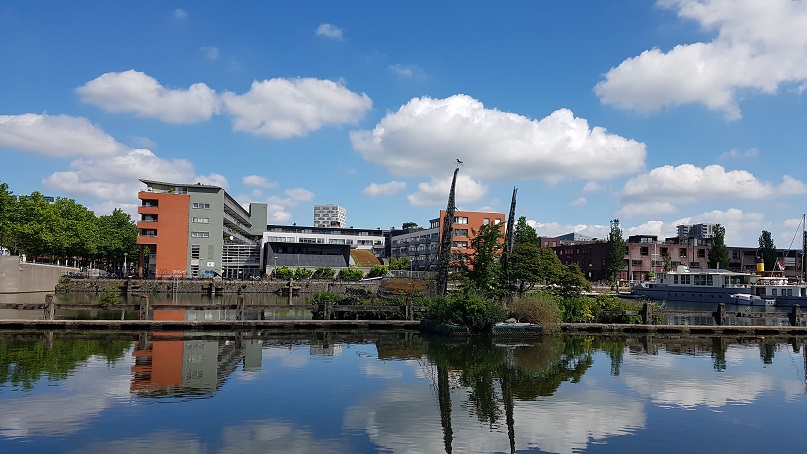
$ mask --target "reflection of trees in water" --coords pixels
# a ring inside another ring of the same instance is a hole
[[[515,400],[528,401],[554,395],[563,382],[578,383],[593,364],[595,352],[602,351],[610,359],[612,376],[619,376],[626,349],[634,354],[657,355],[661,349],[672,355],[680,354],[711,357],[715,371],[726,370],[726,353],[729,345],[755,343],[759,345],[761,359],[766,365],[772,361],[779,339],[712,336],[707,337],[629,336],[607,336],[587,335],[583,336],[549,336],[516,344],[477,338],[463,339],[427,338],[424,344],[425,356],[437,369],[435,390],[438,398],[446,452],[451,452],[454,431],[451,426],[451,388],[467,389],[467,401],[462,404],[481,422],[492,427],[506,423],[511,452],[515,452],[515,441],[513,409]],[[795,343],[793,351],[800,351]]]
[[[760,352],[760,357],[765,365],[769,365],[773,363],[773,359],[775,355],[776,345],[771,343],[766,342],[762,342],[759,346]]]
[[[713,367],[715,371],[724,371],[727,365],[726,362],[726,357],[727,343],[725,338],[721,337],[716,337],[712,339],[712,349],[711,356],[713,360]]]
[[[112,363],[122,358],[131,346],[131,339],[109,336],[100,336],[92,334],[93,338],[62,338],[51,333],[41,335],[27,334],[23,336],[0,336],[0,384],[8,383],[28,389],[32,389],[35,383],[40,380],[43,376],[52,381],[65,379],[71,375],[81,363],[93,356],[100,356]]]
[[[489,339],[476,339],[450,340],[442,338],[429,339],[426,345],[426,353],[437,369],[437,393],[446,452],[451,452],[452,439],[450,390],[452,386],[468,388],[467,408],[481,422],[493,427],[499,424],[503,415],[509,436],[511,452],[515,452],[515,441],[513,408],[515,400],[533,400],[539,397],[553,395],[564,381],[578,382],[593,363],[593,352],[600,348],[599,342],[594,342],[592,337],[563,337],[547,336],[530,344],[504,345],[495,343]]]

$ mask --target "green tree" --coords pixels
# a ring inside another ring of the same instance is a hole
[[[613,219],[611,223],[610,231],[608,237],[608,253],[606,257],[605,266],[606,277],[612,284],[617,281],[620,271],[624,266],[625,255],[627,250],[626,244],[623,238],[618,219]]]
[[[389,260],[389,270],[410,270],[410,258],[407,256],[403,256],[399,258],[391,257]]]
[[[722,267],[728,270],[729,264],[729,260],[728,251],[725,244],[725,228],[718,224],[714,227],[714,239],[712,247],[709,249],[708,260],[708,266],[711,268],[717,268]]]
[[[532,289],[538,285],[550,285],[559,283],[564,271],[564,266],[551,248],[543,248],[533,243],[516,242],[514,248],[510,263],[510,275],[517,292],[521,294]]]
[[[338,274],[338,277],[343,280],[354,281],[358,281],[360,280],[365,276],[362,270],[354,268],[341,268]]]
[[[312,276],[313,279],[333,279],[336,273],[334,269],[329,267],[318,267],[314,272]]]
[[[16,204],[16,209],[11,215],[8,226],[10,241],[14,246],[15,252],[27,255],[31,261],[45,254],[50,254],[54,243],[55,219],[55,214],[48,203],[39,192],[35,192],[28,196],[21,196]]]
[[[7,183],[0,183],[0,246],[4,246],[11,249],[9,230],[14,214],[16,211],[16,199],[8,189]]]
[[[386,276],[389,272],[389,268],[384,265],[374,265],[367,275],[368,278],[381,277]]]
[[[98,234],[98,243],[96,255],[99,258],[104,260],[115,268],[120,268],[124,260],[124,254],[128,254],[131,261],[135,262],[138,253],[137,242],[138,229],[131,219],[130,215],[117,208],[110,215],[98,217],[96,222]]]
[[[671,271],[672,269],[672,261],[671,257],[669,253],[665,251],[662,256],[664,263],[664,271]]]
[[[473,251],[467,258],[466,272],[469,280],[475,288],[484,293],[494,291],[500,287],[501,268],[499,259],[503,245],[503,239],[502,224],[488,224],[480,227],[478,231],[474,230],[470,245]]]
[[[276,267],[272,272],[272,277],[278,279],[287,280],[293,278],[295,272],[290,268],[286,266]]]
[[[72,199],[58,197],[49,207],[47,218],[52,227],[52,238],[49,253],[56,257],[66,261],[77,257],[83,259],[85,265],[87,259],[96,254],[98,234],[95,214]]]
[[[562,268],[558,283],[557,281],[558,291],[563,297],[572,297],[580,295],[582,291],[591,290],[591,287],[580,268],[575,262]]]
[[[763,230],[761,235],[759,238],[759,253],[763,260],[766,270],[774,270],[776,266],[777,256],[776,247],[769,231]]]
[[[540,240],[534,228],[528,224],[525,217],[523,216],[518,218],[514,231],[514,247],[518,244],[532,244],[540,246]]]
[[[418,226],[419,225],[415,222],[404,222],[402,225],[402,229],[413,228],[417,228]]]

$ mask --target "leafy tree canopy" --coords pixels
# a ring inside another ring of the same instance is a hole
[[[522,215],[517,221],[514,231],[514,244],[531,244],[540,245],[540,240],[534,228],[527,223],[526,218]]]
[[[485,293],[494,291],[501,286],[501,268],[499,260],[503,245],[503,239],[502,224],[488,224],[480,227],[478,231],[474,229],[470,247],[474,250],[467,258],[467,276],[471,284],[481,292]]]
[[[729,265],[729,258],[728,251],[725,244],[725,228],[719,224],[714,227],[714,239],[712,247],[709,249],[708,260],[708,266],[711,268],[723,268],[728,269]]]
[[[777,254],[775,245],[770,232],[765,230],[763,230],[759,239],[759,252],[764,262],[766,270],[774,270],[776,266]]]
[[[605,265],[605,270],[608,280],[612,283],[617,281],[620,271],[624,266],[624,261],[627,247],[622,235],[622,231],[620,227],[618,218],[611,221],[611,228],[608,237],[608,243],[609,247]]]

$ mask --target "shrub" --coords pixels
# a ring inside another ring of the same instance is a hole
[[[319,292],[314,293],[311,300],[311,304],[323,304],[326,299],[330,299],[331,303],[337,304],[343,297],[335,292],[327,291]]]
[[[478,334],[491,332],[492,326],[506,319],[507,313],[498,303],[486,300],[471,292],[467,292],[462,295],[436,299],[430,304],[426,317],[438,323],[458,325],[467,327],[471,333]]]
[[[544,332],[555,332],[559,329],[563,314],[557,296],[546,292],[533,292],[516,299],[511,303],[510,308],[513,317],[522,322],[538,324],[543,327]]]
[[[364,273],[360,269],[352,268],[344,268],[340,270],[338,275],[340,279],[345,280],[352,281],[356,281],[360,280],[364,277]]]
[[[276,268],[272,271],[272,276],[277,279],[281,279],[286,280],[291,279],[294,275],[294,271],[289,268],[290,267],[284,266]]]
[[[367,275],[368,278],[383,277],[387,275],[389,271],[388,267],[384,265],[374,265]]]
[[[104,289],[99,298],[99,302],[102,307],[106,307],[119,304],[119,298],[117,293],[113,288],[108,287]]]
[[[294,270],[293,277],[296,280],[304,280],[310,278],[313,274],[313,270],[305,268],[296,268],[298,269]]]
[[[317,279],[333,279],[336,273],[335,270],[329,267],[321,267],[316,269],[313,273],[312,278]]]
[[[626,301],[614,295],[598,295],[594,300],[594,313],[598,322],[605,323],[639,324],[643,323],[641,312],[644,302]],[[609,314],[604,311],[640,311],[639,315]],[[658,314],[662,309],[660,305],[653,303],[652,308],[654,314]],[[652,324],[661,324],[661,315],[654,315]]]
[[[593,299],[583,295],[571,295],[559,298],[560,307],[563,315],[562,320],[569,323],[590,323],[594,321],[595,317],[594,313],[598,311],[594,308]]]

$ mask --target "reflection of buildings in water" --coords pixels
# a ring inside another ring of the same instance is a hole
[[[141,394],[158,393],[211,393],[216,391],[226,377],[230,375],[242,361],[245,370],[259,370],[261,366],[261,342],[257,340],[242,341],[238,339],[227,338],[217,339],[186,339],[184,333],[156,332],[142,335],[136,343],[133,352],[135,363],[132,369],[132,379],[130,390]],[[156,310],[154,320],[185,319],[187,312],[206,312],[208,311]]]
[[[318,345],[314,344],[310,344],[310,355],[329,356],[337,356],[341,355],[343,347],[341,343],[331,343],[329,344]]]

